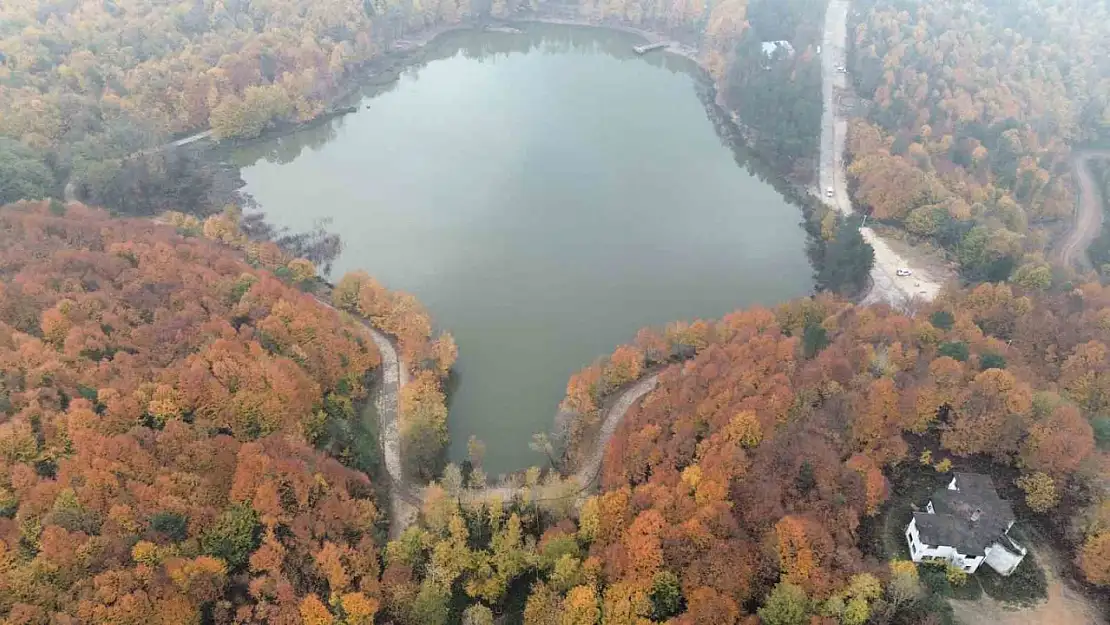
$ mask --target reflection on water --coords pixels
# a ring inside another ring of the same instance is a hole
[[[613,58],[641,62],[675,73],[696,75],[699,71],[695,63],[683,57],[659,52],[639,56],[631,49],[642,41],[632,35],[616,31],[582,27],[562,27],[539,24],[528,24],[519,33],[487,32],[476,30],[462,30],[445,33],[426,46],[411,65],[405,68],[401,80],[375,81],[373,74],[366,79],[367,84],[359,90],[353,104],[371,107],[374,98],[393,90],[400,84],[419,80],[421,70],[433,62],[457,56],[481,63],[495,62],[513,55],[541,54],[548,55],[563,55],[570,54],[589,55],[604,54]],[[333,139],[343,126],[345,115],[340,115],[322,122],[308,125],[295,133],[267,141],[251,143],[236,149],[232,160],[235,165],[247,167],[261,160],[279,164],[291,163],[306,149],[318,149]],[[708,87],[702,84],[698,93],[705,93]],[[746,155],[746,151],[739,147],[738,154]]]
[[[532,432],[548,429],[570,373],[633,337],[638,328],[680,318],[713,317],[752,303],[771,303],[810,292],[812,281],[799,214],[734,137],[724,115],[712,103],[712,90],[689,60],[666,54],[634,55],[635,38],[622,33],[566,27],[534,27],[521,34],[455,32],[439,38],[423,52],[422,59],[388,86],[366,85],[356,113],[237,150],[231,158],[242,166],[247,188],[276,224],[303,230],[319,217],[330,217],[347,244],[336,272],[363,267],[390,287],[413,292],[427,305],[439,326],[453,331],[461,349],[450,412],[453,459],[464,458],[467,439],[472,433],[488,443],[486,471],[495,476],[542,460],[526,448]]]

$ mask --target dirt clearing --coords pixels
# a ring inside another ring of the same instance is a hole
[[[1060,578],[1059,571],[1061,570],[1059,556],[1052,548],[1042,544],[1035,549],[1036,557],[1044,567],[1047,583],[1047,600],[1032,608],[1016,608],[986,596],[974,601],[950,600],[957,622],[966,625],[1108,625],[1100,607],[1077,588]]]

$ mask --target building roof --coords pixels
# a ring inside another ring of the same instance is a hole
[[[766,56],[772,56],[778,49],[784,49],[788,55],[794,55],[794,47],[789,41],[783,40],[778,40],[776,41],[763,41],[761,45],[763,54]]]
[[[990,478],[984,475],[965,473],[956,473],[952,483],[934,493],[931,500],[934,514],[915,513],[914,518],[922,542],[932,546],[951,546],[962,554],[970,556],[984,555],[986,549],[1006,533],[1015,518],[1010,504],[999,497]]]

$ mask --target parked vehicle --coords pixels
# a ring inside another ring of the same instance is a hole
[[[826,190],[826,196],[831,199],[834,195],[834,191],[833,187],[828,187]]]
[[[908,276],[912,275],[912,271],[910,269],[906,268],[900,268],[896,270],[896,274],[899,276]]]

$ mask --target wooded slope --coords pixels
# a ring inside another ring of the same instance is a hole
[[[1025,264],[1025,286],[1046,284],[1047,272],[1028,274],[1044,262],[1038,256],[1046,242],[1041,224],[1071,217],[1074,207],[1074,184],[1068,160],[1071,146],[1110,138],[1110,18],[1106,4],[1096,0],[995,2],[991,0],[919,2],[908,0],[864,0],[852,6],[859,13],[849,37],[854,53],[850,69],[858,93],[871,102],[868,111],[850,128],[849,149],[856,201],[876,218],[899,224],[915,235],[930,238],[957,253],[964,275],[974,280],[1001,280]]]
[[[324,608],[315,597],[339,596],[352,613],[374,614],[378,576],[374,530],[379,515],[368,476],[346,465],[370,467],[375,453],[358,447],[359,424],[353,403],[364,398],[366,374],[378,364],[378,353],[359,327],[291,285],[315,273],[284,270],[288,284],[250,265],[231,248],[145,220],[120,220],[79,204],[22,203],[0,209],[0,572],[0,613],[12,623],[197,623],[201,622],[300,623],[302,611]],[[215,217],[203,230],[215,239],[223,234]]]

